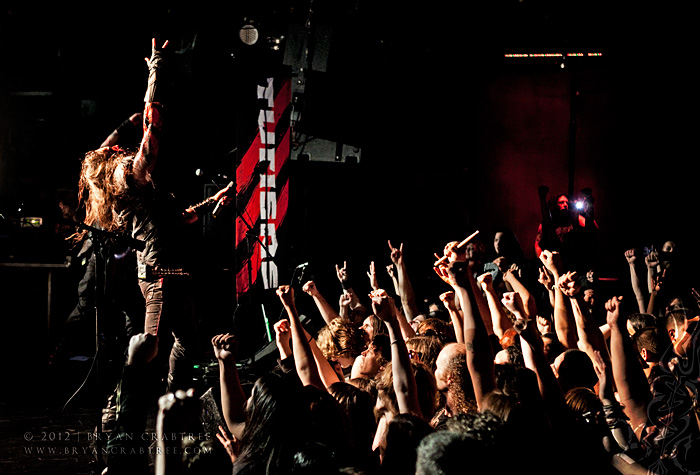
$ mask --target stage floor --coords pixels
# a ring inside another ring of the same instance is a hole
[[[79,365],[70,367],[56,376],[49,371],[42,372],[25,370],[22,378],[11,379],[9,384],[3,385],[0,401],[0,474],[47,475],[69,474],[82,475],[100,474],[103,467],[94,463],[97,459],[105,461],[107,452],[107,437],[103,436],[97,441],[95,429],[101,421],[102,408],[106,406],[108,396],[116,385],[104,383],[99,391],[95,376],[88,378],[82,387],[80,383],[87,373],[88,362],[83,362]],[[194,379],[193,385],[200,396],[203,412],[210,415],[208,420],[202,419],[213,437],[216,425],[221,422],[217,399],[218,387],[212,379]],[[156,450],[156,419],[159,394],[153,392],[144,433],[136,435],[147,440],[150,447],[149,452]],[[154,459],[151,455],[151,474],[153,470]],[[71,379],[66,373],[75,373]],[[13,376],[19,376],[16,369]]]
[[[96,407],[78,407],[68,408],[62,412],[58,408],[38,407],[19,407],[15,404],[2,403],[0,407],[0,435],[2,442],[0,446],[0,473],[56,475],[61,474],[91,475],[96,467],[93,462],[96,458],[95,454],[103,450],[95,444],[94,430],[100,419],[100,409]],[[154,430],[154,415],[149,420],[148,432]]]

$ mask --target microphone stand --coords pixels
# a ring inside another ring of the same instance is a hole
[[[107,244],[110,240],[138,250],[143,250],[145,247],[145,242],[125,235],[108,231],[76,221],[65,218],[59,220],[59,221],[88,231],[88,235],[92,240],[94,264],[94,285],[95,335],[95,353],[93,359],[93,363],[99,393],[101,380],[100,359],[102,356],[100,350],[102,348],[100,331],[101,327],[100,323],[102,315],[102,307],[105,294],[106,276],[107,268],[106,264],[108,256],[107,253],[108,246]],[[74,398],[83,386],[81,386],[70,398]]]
[[[254,234],[252,225],[246,220],[242,213],[237,213],[247,229],[246,236],[246,245],[249,258],[246,266],[248,275],[248,297],[249,305],[252,309],[252,278],[253,274],[252,267],[252,260],[253,238],[267,251],[268,256],[275,257],[270,254],[269,248],[265,242],[261,239],[259,235]],[[263,317],[266,328],[266,335],[269,341],[271,339],[271,335],[269,331],[269,325],[263,306]]]
[[[248,230],[246,233],[247,237],[253,238],[267,251],[268,255],[275,259],[270,253],[269,248],[266,243],[263,242],[258,235],[254,234],[252,225],[248,223],[242,214],[238,214],[240,218]],[[249,285],[251,280],[252,275],[249,275]],[[249,261],[250,263],[250,258]]]
[[[94,235],[102,238],[106,240],[111,239],[119,243],[126,244],[127,246],[137,250],[141,250],[145,249],[145,241],[130,237],[126,235],[108,231],[66,218],[58,220],[60,221],[78,228],[83,229],[88,231],[90,235]]]
[[[95,351],[92,364],[82,384],[64,405],[64,410],[70,402],[81,390],[88,380],[94,368],[98,396],[102,399],[106,396],[102,388],[104,384],[101,366],[104,355],[101,332],[102,310],[106,298],[107,272],[107,265],[110,247],[108,243],[112,242],[143,251],[145,247],[145,242],[125,235],[112,232],[69,219],[62,219],[61,221],[81,229],[88,231],[88,236],[92,241],[94,265],[94,304],[95,326]],[[103,412],[95,428],[96,436],[96,448],[99,452],[105,445],[103,428],[104,424],[103,420],[104,414]]]

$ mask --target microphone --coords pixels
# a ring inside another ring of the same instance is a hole
[[[305,268],[306,267],[309,265],[309,262],[305,262],[305,263],[300,264],[296,267],[297,269],[301,268]]]
[[[212,217],[217,218],[220,212],[223,207],[222,203],[224,198],[222,197],[217,203],[213,211],[212,212]],[[229,192],[235,185],[236,184],[232,181],[227,185],[229,188]]]

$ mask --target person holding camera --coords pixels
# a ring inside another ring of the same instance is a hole
[[[538,256],[545,250],[560,252],[567,268],[585,273],[596,267],[595,262],[597,257],[596,246],[596,233],[598,225],[594,217],[594,199],[590,188],[583,188],[576,200],[571,200],[567,194],[559,194],[547,200],[549,188],[543,184],[538,190],[542,220],[538,229],[535,241],[535,251]]]

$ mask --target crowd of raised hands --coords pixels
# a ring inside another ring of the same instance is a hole
[[[630,273],[619,278],[619,286],[605,295],[590,268],[568,269],[560,251],[544,249],[533,260],[496,250],[491,257],[474,233],[466,241],[448,243],[432,269],[411,269],[412,273],[436,272],[446,288],[438,295],[416,297],[406,264],[409,245],[388,243],[386,264],[363,263],[367,271],[354,271],[351,263],[335,264],[338,294],[327,299],[312,280],[296,289],[283,285],[276,290],[286,316],[273,325],[279,360],[274,369],[260,376],[249,391],[244,389],[237,371],[236,339],[244,335],[218,334],[211,339],[212,348],[219,366],[221,411],[225,422],[207,443],[210,451],[195,462],[175,454],[182,441],[165,440],[155,468],[159,474],[184,473],[206,465],[208,473],[340,473],[365,474],[510,473],[515,470],[543,473],[610,473],[637,474],[696,473],[700,468],[698,403],[697,294],[677,270],[682,263],[671,259],[674,243],[666,243],[661,253],[652,250],[641,260],[633,248],[618,256],[629,264]],[[161,397],[158,431],[183,433],[196,396],[183,391]],[[301,324],[296,299],[310,299],[325,325],[313,335]],[[137,366],[154,356],[150,336],[133,339],[128,366]],[[424,297],[438,303],[421,309]],[[391,282],[389,288],[380,288],[379,281]],[[367,284],[358,283],[366,272]]]

